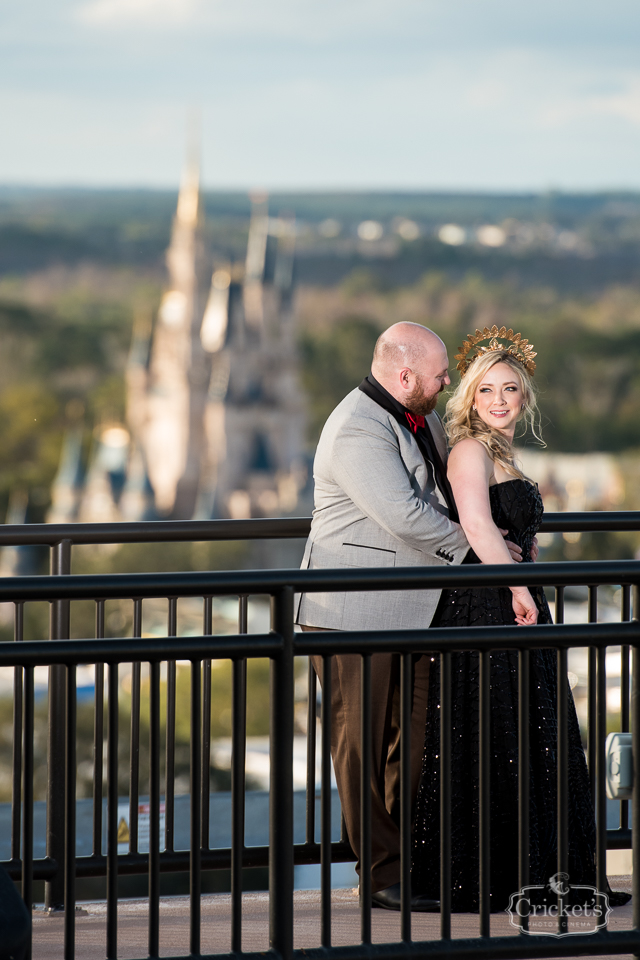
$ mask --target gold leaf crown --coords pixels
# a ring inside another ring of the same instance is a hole
[[[514,334],[513,329],[507,329],[504,325],[499,329],[495,324],[490,328],[485,326],[483,330],[476,329],[475,334],[469,334],[455,357],[458,361],[457,368],[462,378],[471,364],[477,357],[492,351],[503,350],[509,353],[523,365],[530,375],[534,374],[536,365],[533,359],[537,354],[527,339],[523,339],[520,333]],[[467,356],[475,347],[475,352],[471,357]],[[498,341],[505,340],[509,342],[510,346]],[[489,341],[488,345],[481,345],[484,341]]]

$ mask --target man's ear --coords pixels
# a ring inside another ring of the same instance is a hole
[[[404,386],[408,386],[410,381],[410,377],[412,373],[411,368],[403,368],[400,372],[400,381]]]

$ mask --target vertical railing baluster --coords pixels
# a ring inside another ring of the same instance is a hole
[[[556,659],[557,681],[556,703],[557,707],[557,737],[558,741],[557,754],[557,829],[558,833],[557,856],[558,872],[566,872],[568,868],[568,748],[567,717],[567,685],[560,682],[562,677],[567,678],[568,668],[568,658],[567,651],[558,649]],[[556,624],[564,623],[564,601],[565,587],[556,587]],[[567,920],[563,916],[560,908],[558,919],[558,929],[561,934],[567,930]],[[559,894],[558,901],[559,909],[563,904],[563,899]],[[589,704],[591,701],[591,689],[589,685]],[[591,670],[587,682],[591,684]]]
[[[479,654],[479,773],[479,849],[480,861],[479,894],[480,937],[490,937],[490,912],[491,908],[490,891],[490,756],[491,749],[490,738],[490,651],[481,650]]]
[[[371,655],[365,653],[362,657],[361,670],[361,777],[360,786],[361,808],[361,821],[360,880],[361,942],[367,945],[371,944],[371,923],[372,891],[371,873],[372,857],[371,800],[372,754],[372,714],[371,691]]]
[[[102,856],[103,796],[103,774],[104,708],[104,664],[96,663],[94,667],[94,723],[93,756],[93,830],[92,856]],[[98,640],[104,638],[105,618],[105,600],[96,600],[95,636]]]
[[[291,960],[293,949],[293,895],[294,873],[293,850],[293,731],[294,697],[293,642],[293,589],[285,586],[272,597],[272,630],[282,638],[282,648],[280,654],[271,660],[270,675],[270,799],[269,810],[270,830],[269,853],[269,921],[270,947],[284,960]]]
[[[248,595],[243,595],[239,597],[239,633],[244,635],[248,633]]]
[[[75,882],[76,874],[76,694],[76,665],[67,665],[66,730],[66,768],[65,801],[65,900],[64,931],[64,960],[75,960],[75,918],[76,896]]]
[[[117,954],[118,845],[117,840],[118,816],[118,697],[119,671],[118,664],[109,664],[108,671],[107,745],[108,783],[107,820],[107,960],[116,960]]]
[[[191,716],[190,775],[190,952],[192,957],[199,957],[201,949],[201,843],[200,836],[201,802],[201,785],[200,781],[201,765],[201,743],[200,739],[201,725],[201,665],[199,661],[191,661]]]
[[[555,623],[560,624],[564,623],[564,606],[565,586],[555,586]]]
[[[23,747],[22,832],[22,897],[31,917],[33,901],[33,806],[34,794],[33,785],[34,763],[34,668],[27,665],[24,669],[24,701]],[[31,931],[30,933],[26,960],[31,959]]]
[[[597,710],[596,733],[596,881],[599,892],[607,892],[606,860],[607,840],[605,744],[607,723],[606,680],[606,647],[597,647],[597,691],[596,704]]]
[[[140,748],[140,719],[141,697],[141,662],[132,663],[131,686],[130,750],[130,785],[129,808],[129,853],[138,853],[138,831]],[[137,598],[134,602],[133,619],[133,638],[140,638],[142,634],[142,600]]]
[[[247,662],[245,657],[232,661],[232,755],[231,759],[232,789],[232,842],[231,865],[231,895],[232,915],[231,920],[232,952],[240,952],[242,948],[242,894],[245,839],[246,723],[247,672]],[[248,596],[240,596],[239,601],[239,634],[246,635],[248,628]]]
[[[519,714],[518,777],[519,792],[518,796],[519,810],[519,884],[520,890],[530,883],[530,813],[529,809],[530,797],[530,650],[521,649],[518,654],[519,666],[518,686]],[[520,923],[521,929],[525,932],[528,928],[528,916],[522,915]]]
[[[12,795],[11,818],[11,859],[15,861],[20,860],[21,816],[22,757],[23,705],[23,670],[21,666],[15,666],[14,671],[13,727],[12,764]],[[14,605],[14,643],[23,641],[24,625],[24,604],[17,601]]]
[[[451,754],[452,745],[451,678],[451,652],[442,652],[440,656],[440,805],[440,890],[441,912],[440,932],[443,940],[451,940]]]
[[[45,882],[45,907],[51,911],[62,909],[64,902],[65,805],[64,792],[60,786],[65,760],[65,733],[66,671],[63,665],[49,666],[48,755],[47,760],[48,772],[46,813],[47,821],[47,856],[57,862],[58,868],[53,878]],[[50,639],[68,639],[70,635],[70,602],[66,600],[57,600],[50,604]],[[65,575],[71,573],[71,540],[65,539],[51,547],[51,575]]]
[[[308,663],[308,675],[307,732],[306,786],[305,835],[305,843],[310,844],[315,843],[316,778],[317,718],[317,677],[310,657]]]
[[[175,783],[175,738],[176,716],[176,661],[172,659],[167,662],[166,713],[166,743],[165,766],[165,848],[169,853],[174,851],[174,805]],[[177,637],[177,598],[173,597],[169,599],[168,620],[168,637]]]
[[[210,780],[211,758],[211,676],[212,662],[209,658],[203,662],[203,694],[202,717],[202,747],[201,770],[201,815],[200,840],[202,849],[208,850],[210,846]],[[213,633],[213,597],[205,597],[203,603],[203,635],[210,637]]]
[[[628,644],[621,646],[621,663],[620,696],[621,705],[620,714],[620,728],[622,732],[629,732],[630,710],[630,648]],[[622,586],[621,611],[621,621],[626,622],[631,620],[631,587],[628,583]],[[629,826],[629,800],[622,800],[620,804],[620,828],[626,830]]]
[[[557,872],[566,874],[568,870],[568,770],[569,764],[568,741],[568,664],[567,649],[558,648],[557,653],[557,837]],[[558,894],[558,934],[566,933],[568,928],[567,919],[563,914],[564,899],[562,894]]]
[[[638,629],[640,622],[640,584],[633,584],[633,619],[636,629],[635,641],[633,645],[632,658],[631,719],[633,766],[634,771],[640,771],[640,738],[638,734],[640,730],[640,637]],[[640,930],[640,790],[636,787],[632,793],[632,921],[633,927],[636,931]],[[640,950],[635,950],[634,958],[640,957]]]
[[[401,654],[400,670],[400,715],[401,719],[400,764],[401,775],[400,794],[400,863],[401,885],[401,940],[407,943],[411,941],[411,817],[412,807],[411,784],[411,727],[413,658],[411,653]]]
[[[321,946],[327,948],[331,946],[331,801],[331,712],[332,690],[332,656],[323,656],[322,661],[321,747],[321,834],[320,838],[321,898]]]
[[[598,741],[597,740],[597,716],[596,699],[597,677],[597,652],[595,647],[589,647],[588,652],[588,711],[587,734],[587,758],[592,799],[594,810],[596,806],[596,774]],[[597,586],[589,586],[588,609],[588,623],[597,623],[598,605]]]
[[[148,881],[149,901],[148,949],[149,958],[159,958],[159,952],[160,840],[160,663],[152,662],[149,667],[150,673],[149,763],[149,877]]]

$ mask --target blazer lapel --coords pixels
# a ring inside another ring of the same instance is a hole
[[[446,503],[449,510],[450,519],[458,522],[458,515],[452,490],[447,477],[445,464],[446,458],[446,447],[443,441],[443,431],[438,417],[439,432],[445,458],[442,456],[432,433],[429,418],[425,418],[425,428],[420,428],[415,432],[414,437],[424,459],[432,465],[435,481]],[[370,375],[361,382],[358,389],[388,412],[403,426],[409,429],[405,408],[394,398]]]

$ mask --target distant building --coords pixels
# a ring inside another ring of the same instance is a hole
[[[154,322],[144,317],[136,318],[127,370],[127,432],[122,425],[105,425],[94,441],[90,462],[79,490],[79,446],[73,435],[68,437],[54,491],[50,520],[174,519],[276,516],[311,511],[304,445],[305,410],[299,384],[293,304],[295,225],[291,218],[269,218],[266,197],[254,198],[245,263],[212,262],[206,251],[198,168],[191,162],[183,177],[167,255],[168,284]]]
[[[265,200],[255,201],[244,270],[214,271],[210,304],[226,321],[225,343],[212,353],[212,371],[205,414],[211,482],[207,492],[214,505],[206,502],[207,489],[203,485],[199,514],[234,517],[269,516],[294,513],[307,478],[303,451],[305,418],[304,403],[298,379],[298,362],[292,299],[293,283],[294,225],[290,220],[269,220]],[[203,335],[207,325],[207,312],[203,324]],[[226,303],[220,294],[225,289]]]

